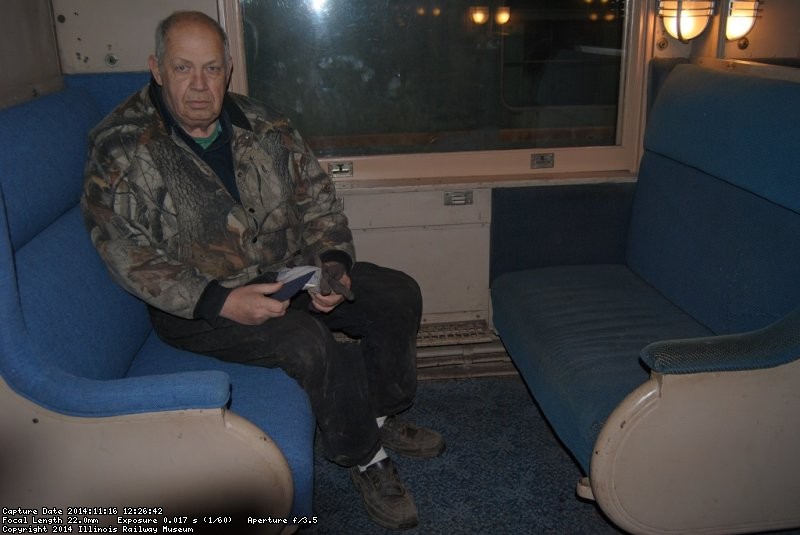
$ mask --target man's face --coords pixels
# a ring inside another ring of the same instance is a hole
[[[164,100],[170,112],[187,133],[195,137],[206,137],[213,133],[216,119],[219,117],[232,66],[225,56],[223,42],[217,33],[205,24],[188,21],[179,23],[172,27],[166,36],[164,60],[160,65],[154,56],[150,56],[149,67],[156,81],[161,86]]]

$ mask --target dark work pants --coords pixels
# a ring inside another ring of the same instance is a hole
[[[298,382],[309,396],[326,453],[335,462],[345,465],[363,464],[370,460],[381,446],[375,417],[396,414],[410,407],[416,391],[416,336],[421,317],[422,301],[418,284],[405,273],[358,261],[350,272],[355,301],[342,303],[327,315],[309,310],[310,298],[304,291],[295,297],[283,317],[271,319],[259,326],[246,326],[221,318],[213,326],[204,320],[186,320],[150,307],[151,320],[158,335],[166,342],[179,348],[233,362],[266,367],[279,367]],[[331,330],[337,330],[359,339],[359,343],[337,343]]]

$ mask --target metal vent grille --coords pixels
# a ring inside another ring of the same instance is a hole
[[[499,339],[491,330],[485,321],[470,321],[464,322],[422,324],[417,339],[417,367],[419,380],[451,379],[475,377],[516,375],[517,371]]]
[[[469,321],[465,322],[422,324],[417,337],[417,371],[419,380],[434,380],[494,376],[518,375],[517,370],[497,336],[492,332],[485,321]],[[341,333],[334,333],[339,342],[358,343],[358,340],[350,338]]]
[[[417,348],[463,344],[469,344],[493,342],[496,338],[489,329],[485,321],[470,321],[466,322],[422,324],[417,336]]]

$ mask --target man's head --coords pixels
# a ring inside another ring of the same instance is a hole
[[[183,11],[174,13],[160,23],[156,31],[156,53],[149,58],[149,67],[156,81],[162,88],[162,95],[169,110],[186,132],[195,137],[204,137],[210,135],[220,114],[224,96],[232,70],[232,66],[227,37],[224,31],[215,20],[200,12]]]

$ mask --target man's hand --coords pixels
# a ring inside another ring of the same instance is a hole
[[[319,266],[321,270],[319,288],[319,293],[325,297],[332,293],[339,294],[349,301],[354,300],[354,295],[350,288],[350,280],[344,265],[337,261],[329,261]],[[347,277],[347,284],[344,284],[344,277]]]
[[[326,313],[331,311],[345,299],[344,295],[337,293],[332,287],[328,291],[328,295],[318,292],[309,292],[312,300],[312,305],[315,310],[319,312]],[[343,269],[338,280],[342,287],[342,292],[353,296],[350,291],[351,285],[351,280],[348,274]]]
[[[259,325],[270,319],[283,316],[289,305],[289,300],[280,302],[267,296],[277,291],[284,284],[280,283],[264,283],[243,286],[232,290],[228,296],[220,312],[220,316],[244,325]]]

